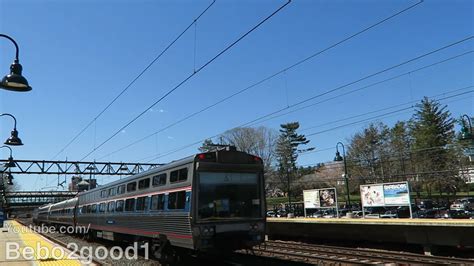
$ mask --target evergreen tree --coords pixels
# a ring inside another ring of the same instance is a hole
[[[455,133],[454,128],[455,121],[448,110],[446,105],[442,106],[438,101],[431,100],[426,97],[420,103],[416,105],[416,110],[410,121],[410,134],[413,140],[412,149],[412,154],[415,165],[416,172],[421,173],[417,176],[418,180],[422,180],[428,190],[429,194],[433,188],[437,188],[441,192],[449,192],[456,188],[459,181],[457,166],[457,158],[456,151],[448,146],[454,142]]]
[[[315,149],[313,148],[303,149],[299,149],[299,146],[308,144],[309,142],[304,135],[301,135],[296,132],[299,127],[299,122],[293,122],[281,125],[280,134],[276,146],[276,155],[278,166],[278,176],[280,179],[282,185],[281,188],[284,191],[289,192],[289,188],[287,184],[294,176],[297,172],[297,168],[296,163],[298,157],[298,153]]]
[[[298,153],[302,152],[307,150],[302,150],[298,149],[299,146],[308,144],[309,142],[304,135],[299,135],[296,131],[299,127],[299,122],[291,122],[293,123],[281,124],[280,135],[277,141],[276,151],[276,155],[278,163],[278,168],[280,173],[285,173],[294,171],[297,169],[296,165],[296,161],[298,157]]]

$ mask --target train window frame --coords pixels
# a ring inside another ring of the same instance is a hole
[[[187,199],[186,191],[175,191],[177,192],[172,192],[168,194],[168,204],[167,206],[168,210],[184,210],[186,207],[186,201],[187,203],[186,197]],[[184,199],[182,203],[180,205],[180,199],[181,194],[184,195],[183,199]],[[172,197],[176,196],[175,202],[174,203]],[[183,206],[182,207],[182,208],[179,207]]]
[[[153,176],[152,186],[154,187],[161,186],[165,186],[167,182],[167,173],[163,173]],[[165,180],[164,181],[164,182],[161,181]]]
[[[114,212],[115,208],[115,201],[111,201],[107,203],[107,212],[110,213]]]
[[[106,205],[105,202],[103,202],[99,204],[99,213],[105,213],[106,206],[105,208]]]
[[[91,208],[91,212],[94,213],[98,212],[97,211],[97,204],[93,204]]]
[[[108,191],[108,195],[111,197],[116,195],[117,189],[116,187],[112,187],[114,188],[109,188]]]
[[[136,202],[135,198],[129,198],[125,200],[124,211],[127,212],[134,212],[135,210],[135,202]],[[132,202],[131,204],[127,204],[128,202]],[[131,208],[128,208],[129,207]]]
[[[138,197],[136,198],[135,209],[138,212],[143,212],[148,210],[149,201],[148,200],[148,196],[144,196],[142,197]]]
[[[122,184],[118,186],[117,189],[117,195],[120,195],[126,193],[126,184]]]
[[[115,212],[123,212],[124,210],[125,204],[125,200],[118,200],[117,199],[116,204]],[[119,211],[119,205],[121,205],[121,209]],[[122,204],[119,204],[120,203]]]
[[[184,167],[170,172],[170,183],[175,183],[184,182],[187,180],[188,176],[188,167]]]
[[[136,181],[132,181],[134,182],[127,183],[126,188],[126,192],[133,192],[137,190],[137,183]]]
[[[156,194],[151,196],[150,209],[152,211],[163,211],[165,208],[165,194]],[[156,200],[156,204],[154,204],[155,202],[155,198]],[[156,205],[156,208],[154,208],[154,205]]]
[[[101,197],[102,198],[107,198],[108,196],[108,190],[106,189],[102,190],[101,191],[101,195],[100,193]]]
[[[144,178],[146,179],[142,179],[138,181],[138,190],[141,190],[150,188],[150,178]]]

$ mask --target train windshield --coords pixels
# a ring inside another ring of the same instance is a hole
[[[199,179],[198,212],[198,220],[224,219],[241,218],[261,218],[261,205],[259,185],[259,175],[256,173],[233,173],[211,172],[199,172]]]

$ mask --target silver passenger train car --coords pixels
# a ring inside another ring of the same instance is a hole
[[[175,161],[143,173],[137,174],[79,194],[76,198],[39,208],[36,222],[60,225],[82,226],[90,228],[89,234],[94,237],[102,238],[114,241],[145,241],[149,243],[153,253],[158,257],[171,247],[175,250],[186,251],[226,251],[252,247],[263,242],[265,227],[265,201],[263,171],[263,166],[261,158],[228,147],[227,149],[199,154]]]

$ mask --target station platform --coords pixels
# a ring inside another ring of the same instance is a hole
[[[348,218],[267,218],[267,235],[272,238],[284,237],[305,238],[328,240],[353,241],[365,241],[385,243],[411,244],[422,245],[426,253],[430,253],[431,247],[440,246],[465,247],[474,247],[474,220],[464,219],[392,219]]]
[[[76,256],[72,256],[71,252],[67,249],[49,240],[25,226],[13,220],[5,221],[4,227],[0,227],[0,265],[14,266],[39,265],[49,266],[64,265],[78,266],[83,265],[92,265],[90,264],[82,263]]]

